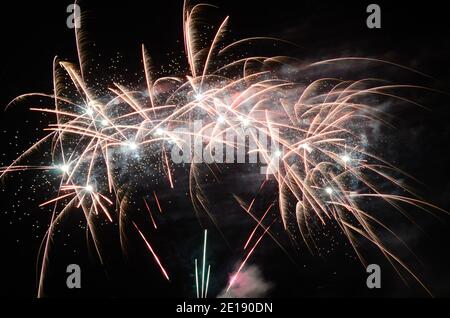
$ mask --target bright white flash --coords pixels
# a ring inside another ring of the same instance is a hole
[[[101,122],[101,125],[106,126],[108,126],[108,121],[105,119],[104,118]]]
[[[301,144],[299,147],[304,149],[310,153],[312,152],[312,148],[311,147],[308,143],[303,143],[305,144]]]
[[[217,120],[218,120],[219,123],[224,123],[225,121],[225,117],[221,115],[220,115]]]
[[[242,118],[241,121],[244,126],[248,126],[250,124],[250,120],[247,118]]]
[[[197,93],[196,95],[195,93],[195,100],[197,101],[201,101],[203,99],[203,95],[201,93]]]
[[[59,166],[60,171],[64,172],[64,173],[68,172],[70,167],[68,166],[70,165],[64,164]]]
[[[94,110],[91,108],[90,107],[86,108],[86,111],[85,111],[87,115],[93,115],[94,114]]]
[[[349,162],[351,159],[351,157],[347,154],[345,154],[341,156],[342,161],[345,163]]]
[[[155,133],[157,134],[155,135],[159,135],[159,136],[164,134],[164,129],[160,128],[157,128]]]
[[[274,155],[277,157],[279,157],[283,154],[282,153],[280,150],[276,150],[278,151],[275,151]]]
[[[138,146],[135,142],[129,142],[128,145],[129,149],[134,150],[135,150],[139,147]]]
[[[88,192],[92,192],[93,190],[93,186],[91,185],[87,185],[85,188],[86,191]]]
[[[333,189],[331,187],[327,187],[325,190],[327,194],[331,195],[333,193]]]

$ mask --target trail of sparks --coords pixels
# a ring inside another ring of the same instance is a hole
[[[147,210],[148,211],[153,225],[155,229],[157,229],[157,225],[152,212],[145,198],[143,199]]]
[[[143,234],[134,222],[132,223],[144,241],[156,262],[160,268],[161,271],[165,278],[169,281],[170,281],[169,275],[161,263],[160,259],[154,251],[152,247]]]
[[[205,273],[206,253],[207,235],[207,230],[205,230],[204,233],[204,237],[203,254],[202,271],[202,282],[201,293],[203,299],[204,297],[204,291]]]
[[[268,226],[262,234],[255,243],[239,266],[238,269],[230,281],[226,291],[228,292],[232,286],[235,282],[246,263],[255,250],[259,243],[268,231],[273,224],[273,221],[272,224]]]
[[[196,292],[197,298],[201,298],[199,296],[199,287],[198,270],[198,262],[196,258],[195,261],[195,278],[196,288]]]
[[[261,224],[266,216],[273,206],[274,204],[272,203],[267,209],[264,213],[260,220],[259,220],[257,224],[251,233],[246,242],[244,246],[244,250],[246,249],[248,245],[251,241],[258,228]]]
[[[153,193],[156,203],[158,207],[158,209],[160,212],[161,213],[163,212],[161,206],[157,195],[155,191],[153,191]]]
[[[196,257],[195,262],[195,274],[196,288],[197,298],[201,298],[199,296],[202,298],[207,298],[208,289],[209,285],[210,271],[210,265],[208,265],[206,276],[206,282],[205,280],[206,262],[206,258],[207,236],[207,231],[205,228],[204,233],[204,235],[202,263],[201,284],[199,288],[199,283],[198,262]],[[201,290],[200,294],[199,290]]]

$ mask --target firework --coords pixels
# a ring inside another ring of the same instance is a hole
[[[54,94],[37,94],[53,100],[54,108],[34,108],[30,110],[54,114],[56,122],[43,129],[49,133],[21,155],[9,166],[1,169],[1,177],[20,170],[57,170],[61,176],[61,184],[55,196],[40,205],[55,205],[45,241],[39,291],[41,296],[54,224],[65,214],[80,208],[86,217],[88,228],[97,247],[96,231],[92,224],[91,215],[104,215],[109,222],[117,219],[123,236],[123,215],[127,207],[126,187],[121,182],[121,176],[128,173],[130,179],[136,174],[132,159],[142,154],[153,155],[169,188],[177,187],[169,154],[184,147],[186,135],[202,142],[204,153],[211,155],[224,143],[233,148],[245,147],[246,136],[254,147],[246,154],[257,156],[265,168],[265,178],[260,191],[269,179],[277,183],[278,196],[258,218],[254,210],[255,197],[249,204],[236,196],[238,202],[255,223],[245,244],[243,260],[229,282],[228,290],[266,234],[276,241],[270,230],[275,221],[281,222],[288,235],[298,230],[310,251],[314,253],[315,243],[312,233],[316,227],[334,221],[353,247],[361,262],[366,263],[356,244],[357,234],[370,241],[396,266],[403,267],[425,287],[403,262],[385,247],[374,229],[373,224],[385,226],[360,204],[366,199],[379,199],[404,214],[401,204],[406,203],[425,210],[439,208],[417,198],[413,191],[395,178],[395,174],[407,175],[372,152],[360,132],[362,126],[375,122],[389,126],[385,114],[368,103],[366,96],[390,97],[413,103],[392,93],[392,89],[411,88],[407,85],[387,85],[382,81],[367,79],[352,81],[323,78],[306,84],[293,81],[281,71],[296,59],[281,56],[245,56],[234,53],[250,41],[271,41],[276,39],[258,37],[229,43],[226,39],[228,16],[218,27],[208,47],[201,46],[196,22],[208,5],[201,4],[192,6],[185,2],[183,11],[185,51],[189,71],[182,76],[157,77],[149,53],[142,45],[142,58],[146,89],[136,91],[116,83],[109,83],[109,94],[100,93],[87,84],[85,55],[80,40],[84,36],[82,28],[75,31],[79,61],[77,65],[55,59],[53,65]],[[202,188],[200,163],[193,160],[189,166],[190,192],[193,208],[208,216],[208,198]],[[205,229],[201,278],[199,283],[198,262],[195,258],[196,297],[207,297],[210,269],[208,265],[205,282],[207,233]],[[53,162],[43,165],[22,165],[23,160],[46,143],[52,148]],[[132,222],[167,281],[169,276],[161,260],[138,226]],[[379,180],[389,183],[406,194],[382,193]],[[341,61],[358,60],[362,58],[349,58],[323,61],[301,67],[305,69]],[[201,120],[203,126],[199,131],[189,132],[177,130],[181,127],[189,127],[195,120]],[[154,190],[150,196],[160,214],[165,212],[157,194]],[[159,227],[147,199],[143,200],[155,230]],[[277,205],[280,213],[267,227],[264,222]],[[26,94],[13,99],[12,104],[34,94]],[[229,132],[239,137],[231,141],[225,137]],[[199,154],[193,149],[190,154],[195,159]],[[265,143],[258,137],[263,134],[268,138]]]
[[[203,254],[202,268],[201,283],[201,294],[199,294],[199,282],[198,265],[198,261],[196,257],[195,262],[195,274],[196,290],[197,298],[207,298],[209,284],[210,272],[211,267],[209,264],[208,267],[206,277],[206,283],[205,280],[206,256],[207,236],[207,230],[205,230],[204,233]]]

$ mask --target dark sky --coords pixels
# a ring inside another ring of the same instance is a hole
[[[382,29],[370,30],[365,26],[367,1],[209,1],[219,7],[213,21],[229,14],[231,38],[266,35],[285,39],[297,43],[299,48],[286,47],[283,53],[307,61],[346,56],[363,56],[387,60],[413,68],[430,75],[432,79],[387,68],[366,67],[371,76],[385,76],[390,79],[450,92],[450,30],[446,21],[447,17],[440,1],[429,1],[425,4],[408,1],[377,1],[382,10]],[[181,194],[187,183],[180,179],[180,192],[162,192],[162,198],[174,212],[153,242],[165,247],[163,253],[175,275],[170,285],[164,281],[138,237],[130,233],[130,242],[135,242],[126,258],[121,256],[116,227],[105,227],[103,233],[107,255],[104,265],[100,265],[82,229],[83,217],[74,213],[66,220],[55,240],[47,291],[49,296],[192,296],[193,249],[199,254],[202,240],[202,231],[187,198]],[[182,60],[182,1],[145,1],[129,0],[121,2],[101,1],[84,1],[80,3],[87,12],[86,29],[92,50],[90,58],[99,63],[98,74],[106,79],[111,77],[137,83],[142,76],[140,45],[144,42],[157,65],[164,65],[174,59]],[[70,1],[25,2],[11,1],[3,5],[1,24],[3,61],[0,67],[1,94],[0,104],[5,105],[19,94],[30,92],[52,92],[52,59],[57,54],[61,59],[76,62],[77,57],[73,31],[66,27],[66,8]],[[275,231],[291,255],[291,259],[269,240],[265,240],[265,247],[254,255],[253,261],[262,273],[263,279],[273,285],[269,297],[331,296],[425,296],[424,291],[408,278],[408,288],[377,252],[363,245],[370,259],[380,263],[386,270],[383,274],[383,289],[372,292],[365,287],[365,271],[346,250],[333,250],[322,257],[309,255],[305,249],[295,250],[279,228]],[[447,95],[443,93],[417,93],[416,97],[431,110],[425,111],[413,107],[393,109],[398,129],[387,133],[379,143],[384,156],[424,183],[415,185],[421,196],[445,209],[450,210],[449,126],[450,112]],[[2,281],[1,295],[27,297],[36,296],[36,264],[39,246],[50,218],[50,211],[36,207],[55,185],[45,183],[48,179],[37,176],[32,172],[9,177],[1,184],[0,201],[0,240],[3,244],[1,265]],[[403,257],[437,296],[450,296],[449,218],[439,213],[439,219],[412,211],[422,230],[414,229],[390,215],[387,219],[410,245],[420,261],[405,253]],[[44,126],[52,119],[27,111],[28,103],[20,103],[12,110],[1,113],[0,165],[6,165],[43,133],[35,128]],[[226,283],[228,274],[239,259],[239,253],[224,243],[218,230],[211,232],[212,265],[217,269],[211,287],[212,293],[218,295]],[[249,220],[241,221],[229,196],[213,193],[219,211],[230,211],[230,215],[222,220],[225,234],[236,244],[241,226],[250,225]],[[65,288],[65,265],[78,262],[83,268],[83,289],[71,292]],[[244,194],[252,192],[253,180],[237,185],[231,176],[224,183],[229,188]],[[343,75],[351,77],[365,69],[360,67],[354,70],[350,64],[341,70]],[[117,62],[117,69],[103,68],[113,60]]]

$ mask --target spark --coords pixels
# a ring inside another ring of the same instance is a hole
[[[158,127],[155,132],[155,133],[157,136],[161,136],[164,135],[164,129],[163,129],[159,127]]]
[[[250,250],[247,255],[244,259],[236,272],[232,277],[230,281],[226,291],[228,292],[238,277],[240,273],[244,267],[246,263],[262,239],[269,230],[270,228],[273,224],[273,221],[272,224],[266,228],[262,235],[261,235]]]
[[[199,93],[198,93],[194,95],[196,101],[198,102],[202,101],[203,97],[204,98],[203,94]]]
[[[311,153],[313,149],[311,147],[308,143],[304,143],[306,144],[301,144],[299,147],[306,150],[307,151],[309,152],[307,153]]]
[[[199,297],[199,286],[198,269],[198,262],[196,258],[195,260],[195,275],[196,289],[196,293],[198,299]]]
[[[155,191],[153,191],[153,194],[158,207],[158,209],[160,212],[161,214],[163,211],[160,204],[158,197]]]
[[[166,270],[161,263],[160,259],[159,258],[152,247],[143,234],[134,222],[133,223],[133,224],[136,229],[145,243],[147,247],[151,253],[154,258],[154,259],[160,268],[161,271],[165,278],[169,281],[170,281],[169,275],[168,274]]]
[[[136,142],[130,141],[132,142],[128,142],[127,145],[130,150],[136,150],[138,148],[138,144],[137,146]]]
[[[249,126],[251,122],[248,118],[241,116],[238,117],[238,118],[241,122],[244,127],[245,127]]]
[[[349,163],[347,162],[351,161],[351,157],[347,154],[345,154],[341,156],[341,158],[344,163]]]
[[[202,282],[201,293],[203,299],[204,297],[204,285],[205,273],[206,257],[206,253],[207,235],[207,230],[205,229],[204,233],[204,237],[203,254],[202,271]]]
[[[59,166],[59,170],[64,173],[65,173],[69,172],[70,166],[67,164],[63,164]]]
[[[272,203],[266,210],[261,218],[257,223],[255,227],[248,238],[244,246],[244,250],[246,249],[248,245],[251,241],[259,226],[260,228],[261,224],[266,216],[273,206],[274,204]]]
[[[208,290],[209,286],[209,282],[210,274],[211,265],[208,265],[208,268],[206,282],[205,293],[204,298],[207,298]]]
[[[150,217],[153,225],[155,229],[157,229],[157,225],[152,212],[147,202],[144,197],[144,203],[148,212],[149,212]]]
[[[196,289],[197,297],[198,299],[201,295],[201,298],[207,298],[208,289],[209,285],[210,271],[211,266],[209,264],[208,267],[206,277],[206,282],[205,280],[206,262],[206,258],[207,236],[207,231],[205,228],[204,232],[203,253],[202,265],[201,282],[201,287],[199,287],[199,283],[198,262],[196,257],[195,262],[195,275]],[[201,289],[201,293],[199,293],[200,288]]]

